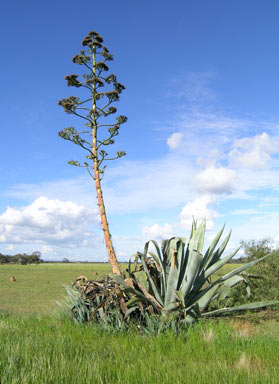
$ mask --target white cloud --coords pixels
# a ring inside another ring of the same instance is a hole
[[[174,150],[179,147],[182,141],[183,136],[185,136],[180,132],[175,132],[177,133],[173,133],[167,140],[167,143],[170,149],[173,150]]]
[[[246,137],[236,140],[233,144],[233,148],[228,154],[231,164],[247,168],[266,168],[271,159],[272,154],[278,152],[279,148],[279,143],[278,138],[273,138],[269,136],[265,131],[262,134],[251,137]]]
[[[213,196],[205,195],[197,198],[193,201],[186,204],[182,209],[179,216],[181,226],[186,229],[191,229],[193,218],[199,221],[206,218],[206,224],[208,229],[213,228],[214,224],[213,220],[219,216],[218,212],[211,208],[210,206],[214,201]]]
[[[90,243],[94,245],[94,234],[84,228],[89,224],[97,225],[97,220],[96,211],[85,208],[69,201],[51,200],[45,197],[40,197],[31,204],[23,207],[15,208],[8,207],[5,212],[0,215],[0,243],[17,244],[42,244],[45,251],[49,250],[49,245],[57,245],[67,247],[74,247],[81,246],[90,239]]]
[[[49,254],[56,255],[56,252],[55,247],[53,247],[43,244],[41,247],[40,252],[41,252],[43,256]]]
[[[15,249],[15,245],[13,244],[11,244],[7,246],[6,245],[5,250],[9,251],[13,251]]]
[[[211,193],[218,194],[227,193],[225,194],[231,193],[234,187],[234,183],[236,178],[236,174],[234,170],[223,168],[225,167],[210,167],[201,172],[195,177],[194,181],[195,187],[196,185],[197,190],[203,193]]]
[[[143,236],[148,240],[154,239],[157,240],[168,239],[172,237],[177,236],[177,232],[176,234],[173,226],[167,223],[163,225],[155,224],[151,226],[147,226],[143,227],[142,232]]]

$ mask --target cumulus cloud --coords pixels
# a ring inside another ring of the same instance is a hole
[[[158,240],[167,239],[178,235],[175,232],[175,228],[171,225],[167,223],[163,225],[155,224],[151,226],[147,226],[143,227],[142,232],[143,235],[147,240],[154,239]]]
[[[229,153],[229,157],[231,164],[238,166],[249,168],[266,168],[268,164],[271,159],[272,154],[278,152],[279,148],[279,143],[278,139],[270,137],[265,131],[262,134],[251,137],[246,137],[236,140],[233,145],[233,149]]]
[[[43,244],[40,250],[40,252],[44,255],[42,256],[49,254],[56,255],[56,251],[55,247],[51,246],[50,246]]]
[[[89,224],[97,225],[97,216],[95,210],[90,210],[84,207],[69,201],[51,200],[45,197],[40,197],[31,204],[23,207],[15,208],[8,207],[5,212],[0,215],[0,243],[21,244],[41,244],[46,246],[41,249],[46,252],[49,250],[49,246],[56,245],[67,247],[83,246],[91,236],[91,243],[95,235],[84,229]]]
[[[180,132],[175,132],[177,133],[173,133],[167,140],[167,143],[170,149],[173,150],[174,150],[179,147],[182,141],[184,134]]]
[[[210,167],[197,174],[194,180],[194,183],[198,191],[205,193],[209,193],[220,194],[226,193],[227,194],[232,192],[234,184],[236,178],[236,174],[234,170],[223,168],[225,167]]]
[[[214,219],[218,217],[219,215],[217,211],[210,207],[214,201],[213,197],[209,195],[204,195],[198,198],[197,198],[191,202],[187,203],[182,209],[179,216],[181,226],[186,229],[191,229],[193,218],[199,221],[206,218],[207,228],[209,229],[213,228],[214,224]]]

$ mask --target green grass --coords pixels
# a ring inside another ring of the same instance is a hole
[[[109,264],[88,263],[66,264],[49,263],[36,265],[0,265],[0,311],[4,310],[15,313],[30,313],[49,314],[55,312],[57,308],[56,300],[61,300],[65,295],[65,290],[62,285],[71,285],[74,280],[80,275],[86,275],[90,280],[97,277],[92,273],[97,271],[98,277],[111,272],[111,268]],[[12,275],[16,278],[16,282],[10,282],[9,279]]]
[[[0,384],[41,384],[76,384],[93,383],[150,384],[154,383],[167,384],[185,383],[190,384],[271,383],[278,384],[279,336],[279,325],[274,319],[265,320],[255,317],[253,323],[247,321],[230,319],[221,321],[211,320],[200,322],[178,336],[168,333],[157,336],[146,336],[141,329],[134,328],[124,333],[117,332],[113,333],[103,332],[95,325],[76,325],[67,318],[62,318],[58,312],[55,300],[62,300],[65,295],[63,284],[70,285],[78,275],[86,275],[89,279],[97,277],[92,272],[97,272],[100,276],[110,271],[110,266],[106,264],[43,264],[30,266],[12,265],[0,265]],[[16,283],[9,282],[9,276],[16,276]],[[233,265],[226,266],[225,273],[237,266]]]
[[[148,337],[134,332],[127,334],[117,333],[113,334],[103,333],[94,326],[75,325],[67,319],[63,320],[53,317],[16,317],[16,315],[0,315],[0,372],[1,384],[49,383],[66,384],[103,383],[140,384],[165,383],[209,384],[234,383],[278,383],[279,338],[278,325],[274,324],[263,332],[252,328],[247,334],[241,334],[228,323],[210,321],[198,324],[189,330],[188,334],[184,333],[176,337],[172,333]],[[278,330],[275,336],[273,331],[275,325]]]

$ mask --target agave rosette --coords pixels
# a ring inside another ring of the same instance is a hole
[[[162,241],[161,249],[156,241],[153,240],[146,242],[143,253],[139,252],[133,257],[134,264],[130,260],[128,271],[129,279],[124,279],[116,275],[111,275],[131,299],[126,304],[128,308],[127,315],[136,310],[138,301],[147,303],[152,306],[157,313],[182,315],[186,322],[192,322],[202,316],[216,315],[228,312],[247,310],[278,304],[278,301],[266,301],[250,303],[236,307],[224,308],[213,311],[208,311],[209,304],[216,299],[224,299],[229,296],[232,288],[241,282],[245,282],[249,294],[248,282],[242,272],[248,268],[263,260],[266,256],[243,265],[222,276],[215,276],[217,272],[234,257],[240,248],[222,258],[222,256],[229,241],[231,230],[217,249],[217,247],[224,230],[224,226],[214,238],[204,255],[202,254],[206,225],[205,219],[198,227],[197,222],[193,220],[191,235],[187,244],[185,238],[177,237]]]

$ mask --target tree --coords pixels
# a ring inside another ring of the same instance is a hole
[[[251,272],[253,275],[261,277],[260,279],[253,280],[254,286],[251,292],[252,292],[252,300],[275,299],[279,300],[279,287],[277,283],[279,278],[279,247],[275,245],[271,238],[265,238],[260,240],[242,241],[241,243],[248,261],[255,260],[265,256],[270,255],[260,263],[255,265],[251,270]]]
[[[252,260],[261,258],[271,253],[272,251],[272,241],[270,238],[266,238],[257,241],[255,240],[246,241],[242,240],[240,244],[244,250],[246,256],[248,261],[252,261]]]
[[[65,77],[68,86],[76,87],[87,92],[82,101],[79,97],[73,96],[60,100],[58,104],[63,107],[66,114],[72,114],[82,119],[84,123],[85,129],[77,131],[74,127],[68,127],[59,132],[59,136],[64,139],[70,141],[79,146],[87,152],[86,159],[82,164],[78,161],[74,160],[68,161],[69,164],[80,167],[85,167],[95,183],[97,198],[106,247],[107,249],[109,262],[111,263],[113,273],[120,275],[120,271],[112,242],[103,196],[101,184],[104,173],[106,167],[105,162],[117,159],[125,155],[125,151],[120,151],[111,156],[105,149],[110,145],[114,144],[114,137],[119,134],[120,125],[127,121],[127,117],[122,115],[117,117],[113,123],[110,116],[117,112],[117,108],[113,104],[119,100],[120,94],[125,88],[122,84],[118,82],[114,74],[104,75],[109,71],[108,62],[113,60],[113,55],[109,53],[108,47],[103,46],[103,39],[96,31],[90,31],[87,36],[83,39],[82,44],[85,48],[73,57],[73,62],[86,69],[86,73],[82,74],[81,81],[78,74],[72,74]]]

